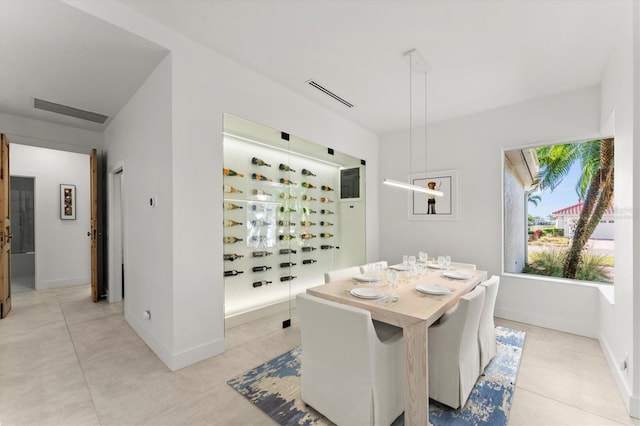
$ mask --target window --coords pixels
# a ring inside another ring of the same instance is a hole
[[[504,272],[532,274],[599,282],[613,282],[614,248],[614,225],[613,168],[614,139],[601,139],[510,150],[504,152],[503,188],[504,192]]]

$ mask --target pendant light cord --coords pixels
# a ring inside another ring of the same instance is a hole
[[[427,152],[427,94],[427,72],[425,69],[424,76],[424,119],[425,117],[424,125],[424,148],[425,168],[425,173],[429,172],[428,171]]]
[[[409,178],[411,183],[411,179],[413,179],[412,174],[412,137],[413,133],[412,128],[412,79],[413,59],[413,55],[412,51],[409,55],[409,65],[410,63],[409,72],[409,143],[410,141],[409,158],[410,174]]]

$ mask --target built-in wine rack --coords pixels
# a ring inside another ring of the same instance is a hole
[[[334,268],[339,220],[336,186],[338,182],[339,167],[311,158],[226,137],[225,146],[223,221],[224,229],[224,275],[227,308],[233,304],[235,310],[242,312],[244,301],[248,307],[253,304],[241,298],[261,297],[268,304],[267,292],[284,295],[273,300],[291,297],[292,291],[285,291],[290,286],[307,286],[321,284],[323,272]]]

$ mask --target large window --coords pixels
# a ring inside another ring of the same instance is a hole
[[[504,152],[504,272],[531,274],[598,282],[612,283],[614,267],[614,139],[601,139],[510,150]]]

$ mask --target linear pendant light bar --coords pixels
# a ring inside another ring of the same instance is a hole
[[[384,184],[405,189],[423,193],[436,196],[444,196],[444,192],[429,189],[425,187],[420,186],[385,178],[383,182]]]

